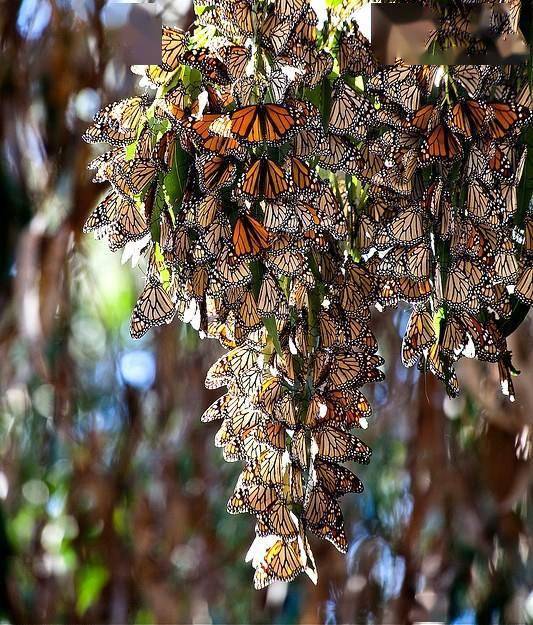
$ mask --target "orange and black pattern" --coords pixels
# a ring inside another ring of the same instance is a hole
[[[497,363],[504,393],[513,397],[511,376],[515,373],[506,341],[508,322],[533,303],[533,215],[518,190],[527,158],[523,137],[532,117],[531,93],[523,67],[465,66],[379,66],[347,3],[342,3],[323,25],[307,0],[196,0],[197,17],[194,34],[165,26],[162,36],[162,65],[132,67],[147,92],[104,107],[83,136],[90,143],[109,143],[110,149],[90,162],[96,182],[108,182],[110,189],[84,227],[128,258],[147,258],[146,283],[131,316],[131,335],[136,338],[176,317],[206,336],[218,339],[228,351],[208,371],[207,386],[228,389],[205,413],[202,420],[221,422],[215,441],[228,462],[241,462],[243,469],[227,507],[230,513],[248,512],[256,517],[256,538],[249,553],[257,589],[275,580],[289,581],[304,572],[316,582],[317,569],[309,542],[310,533],[327,540],[344,553],[348,544],[339,498],[364,487],[347,463],[369,463],[372,450],[352,431],[365,428],[373,410],[361,389],[383,379],[377,342],[372,332],[370,310],[407,303],[410,309],[401,348],[405,366],[417,365],[443,380],[451,396],[460,391],[453,365],[463,355]],[[448,2],[440,31],[427,43],[444,48],[466,38],[467,15],[458,16]],[[495,8],[494,29],[516,28],[514,2],[507,22]]]

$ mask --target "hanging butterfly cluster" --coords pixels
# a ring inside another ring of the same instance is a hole
[[[254,586],[261,588],[274,580],[289,581],[304,571],[315,581],[317,572],[306,534],[310,532],[331,542],[342,552],[348,550],[342,512],[337,499],[346,493],[362,491],[361,481],[341,463],[348,461],[367,463],[372,451],[349,430],[365,426],[372,410],[359,386],[382,379],[376,340],[368,328],[369,314],[368,302],[373,286],[366,269],[352,262],[331,258],[320,266],[320,285],[318,289],[302,285],[295,290],[291,308],[293,319],[281,324],[277,349],[269,344],[264,333],[233,349],[219,359],[208,372],[207,384],[210,389],[226,385],[229,390],[204,413],[203,420],[223,419],[215,440],[227,461],[243,460],[245,464],[228,505],[229,513],[249,512],[257,516],[256,537],[248,556],[255,568]],[[320,293],[327,283],[327,292]]]
[[[350,431],[365,426],[372,409],[359,388],[382,379],[376,341],[370,329],[370,305],[391,306],[402,300],[414,305],[402,348],[405,363],[426,365],[455,391],[452,363],[469,349],[467,337],[473,342],[476,357],[499,362],[509,384],[510,357],[497,322],[511,312],[510,292],[531,305],[532,220],[524,232],[516,218],[516,192],[525,156],[514,144],[530,116],[529,91],[512,92],[518,76],[486,67],[380,67],[347,9],[342,18],[330,12],[322,28],[307,0],[197,0],[195,29],[187,32],[164,26],[161,66],[134,66],[148,92],[110,105],[98,113],[84,137],[90,143],[108,143],[113,147],[90,163],[97,182],[110,182],[111,190],[89,218],[84,230],[106,240],[112,251],[123,249],[124,258],[147,258],[146,283],[132,314],[131,333],[136,338],[177,316],[207,336],[217,338],[228,351],[210,368],[206,384],[211,388],[226,386],[228,391],[205,412],[203,421],[222,420],[215,441],[228,461],[242,461],[243,469],[227,509],[232,513],[247,512],[257,516],[256,537],[249,554],[258,589],[275,580],[289,581],[304,571],[314,580],[317,574],[308,539],[309,532],[332,542],[342,552],[347,546],[339,497],[363,490],[360,481],[342,462],[368,462],[371,450]]]
[[[531,91],[523,67],[465,66],[406,66],[399,64],[378,69],[368,80],[367,87],[378,103],[379,137],[368,147],[374,158],[365,176],[368,196],[359,218],[357,238],[378,281],[378,302],[383,306],[395,306],[400,299],[414,305],[403,339],[402,357],[405,365],[426,368],[446,383],[449,394],[455,396],[460,390],[452,364],[464,355],[498,363],[503,392],[513,398],[511,358],[506,345],[505,329],[511,315],[517,312],[517,299],[530,306],[532,302],[531,262],[525,230],[530,229],[530,217],[518,212],[517,193],[527,153],[519,141],[521,132],[531,120]],[[463,43],[468,33],[467,14],[455,15],[465,25],[447,28],[454,15],[447,14],[444,29],[437,31],[436,40],[444,37],[448,45]]]

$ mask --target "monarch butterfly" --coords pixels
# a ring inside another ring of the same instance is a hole
[[[273,103],[280,103],[284,100],[285,96],[290,84],[290,80],[286,73],[281,70],[271,71],[269,78],[269,87],[272,97]]]
[[[224,459],[229,462],[244,458],[243,453],[244,446],[243,443],[244,438],[248,435],[250,430],[246,430],[242,433],[242,437],[233,433],[231,425],[228,419],[225,419],[215,436],[214,443],[216,447],[223,448]]]
[[[310,233],[318,230],[322,230],[325,225],[321,220],[316,209],[303,199],[299,199],[292,208],[292,214],[290,220],[285,225],[285,231],[294,234],[300,234],[304,233],[304,236],[311,236]]]
[[[368,182],[377,174],[382,171],[384,165],[384,161],[381,155],[371,145],[364,144],[359,150],[354,165],[354,172],[363,180]]]
[[[466,202],[465,206],[472,218],[478,221],[487,221],[491,224],[493,217],[497,217],[503,213],[504,208],[503,199],[500,195],[485,187],[479,180],[473,180],[468,186]],[[496,225],[499,223],[497,218],[494,224]]]
[[[265,258],[267,265],[283,275],[291,277],[301,274],[305,266],[305,257],[303,251],[303,244],[299,240],[286,234],[281,233],[276,236],[271,238],[271,244]]]
[[[516,33],[518,29],[521,9],[521,4],[520,0],[511,0],[503,7],[499,7],[497,4],[493,3],[491,7],[491,26],[497,33]]]
[[[227,46],[219,49],[218,53],[223,62],[232,81],[235,81],[243,78],[246,74],[247,67],[251,57],[251,48],[244,46],[232,45],[234,46]]]
[[[435,332],[431,315],[426,309],[419,309],[415,307],[411,313],[402,342],[402,362],[407,367],[412,367],[416,362],[424,351],[428,349],[435,343],[436,339]]]
[[[366,298],[370,297],[374,290],[374,283],[373,278],[368,270],[354,263],[349,262],[345,267],[345,275],[344,282],[341,287],[340,299],[340,303],[347,315],[352,315],[359,314],[359,309]]]
[[[227,509],[230,514],[236,514],[246,512],[259,513],[268,509],[277,499],[277,495],[274,488],[260,483],[247,483],[240,478],[234,492],[227,505]]]
[[[149,233],[149,225],[145,215],[139,207],[132,201],[124,201],[117,205],[118,210],[115,221],[105,233],[110,250],[115,251],[123,247],[128,242],[142,239]]]
[[[519,157],[518,162],[515,166],[512,178],[504,180],[503,179],[500,187],[501,193],[501,198],[503,205],[502,210],[503,218],[504,220],[508,219],[516,213],[517,209],[517,189],[523,174],[527,154],[527,150],[524,147]]]
[[[158,168],[155,162],[148,160],[140,159],[136,159],[130,162],[126,176],[130,186],[134,193],[138,194],[151,182],[152,182],[158,170]]]
[[[448,395],[455,398],[459,392],[459,386],[457,376],[450,362],[449,357],[441,348],[439,343],[435,343],[430,349],[424,360],[420,360],[418,367],[423,370],[426,364],[430,372],[445,383]]]
[[[235,164],[230,158],[217,155],[213,155],[209,155],[197,157],[197,165],[200,187],[203,192],[208,193],[213,193],[224,187],[230,186],[235,179],[237,171]]]
[[[290,171],[290,181],[292,185],[301,196],[304,197],[318,193],[322,187],[317,177],[307,164],[298,158],[290,156],[286,166]]]
[[[218,446],[222,447],[223,457],[226,462],[234,462],[246,459],[246,453],[244,449],[245,446],[243,441],[237,437],[228,438],[227,443]]]
[[[304,9],[302,16],[295,22],[293,36],[294,40],[301,42],[311,47],[316,42],[317,34],[318,17],[313,7],[308,4]]]
[[[207,373],[205,383],[207,389],[216,389],[231,382],[233,378],[241,376],[246,370],[257,369],[259,353],[248,345],[245,345],[234,348],[219,358],[210,368]]]
[[[319,328],[322,347],[328,348],[334,346],[337,342],[340,329],[340,326],[337,319],[327,310],[321,310],[319,317]]]
[[[485,90],[485,86],[490,82],[497,82],[501,73],[500,69],[496,67],[492,67],[488,65],[457,65],[449,68],[450,73],[454,81],[461,85],[471,97],[476,98]]]
[[[421,150],[422,162],[427,163],[433,161],[442,159],[447,160],[454,160],[460,157],[463,152],[462,147],[460,143],[452,132],[444,123],[439,123],[432,131],[422,143]]]
[[[226,244],[231,234],[230,224],[228,218],[223,213],[219,213],[214,220],[206,227],[205,231],[200,233],[197,242],[198,247],[207,253],[207,257],[218,257],[221,250]]]
[[[444,292],[444,299],[451,308],[460,309],[464,309],[468,301],[470,293],[470,288],[469,277],[457,264],[448,271]]]
[[[317,481],[332,497],[338,497],[352,492],[359,493],[363,492],[363,485],[359,478],[347,468],[338,464],[318,459],[313,462]]]
[[[398,290],[402,298],[411,303],[423,302],[427,300],[433,290],[429,279],[418,281],[413,280],[406,276],[400,278],[398,281]]]
[[[115,148],[100,155],[88,163],[87,169],[95,171],[92,182],[104,182],[109,181],[113,173],[113,166],[115,162],[124,162],[123,150],[120,148]]]
[[[525,252],[529,254],[533,252],[533,215],[526,215],[524,222],[524,248]]]
[[[180,87],[170,90],[165,96],[165,105],[168,116],[173,126],[178,129],[183,125],[187,124],[190,115],[197,114],[198,112],[198,102],[197,100],[189,104],[189,100],[186,91]]]
[[[246,453],[253,462],[253,469],[256,477],[266,484],[276,487],[282,487],[285,482],[290,479],[292,468],[287,450],[278,450],[251,438],[244,442]]]
[[[484,129],[487,115],[486,107],[482,104],[472,99],[465,99],[456,103],[448,113],[447,122],[452,131],[459,133],[468,138],[480,135]]]
[[[253,200],[260,200],[262,199],[273,200],[288,192],[289,186],[285,178],[284,173],[280,166],[268,158],[263,157],[255,161],[242,178],[239,187],[239,193]]]
[[[495,276],[500,279],[502,283],[507,284],[511,283],[516,279],[518,272],[518,262],[515,256],[514,244],[509,240],[505,240],[494,257],[494,267],[493,267]]]
[[[231,406],[227,401],[225,406],[227,414],[221,427],[215,437],[215,445],[219,447],[223,446],[228,439],[232,437],[237,437],[244,438],[254,430],[260,424],[260,416],[259,412],[247,403],[240,402]]]
[[[140,338],[152,327],[169,323],[175,315],[175,307],[170,296],[163,286],[152,278],[149,278],[142,292],[132,313],[130,329],[131,336],[136,339]]]
[[[426,41],[426,45],[429,49],[433,49],[437,46],[446,51],[448,48],[465,47],[468,43],[471,37],[468,31],[469,21],[467,13],[463,10],[458,13],[450,14],[443,17],[440,21],[437,28],[432,31]]]
[[[83,225],[83,233],[95,232],[99,239],[106,234],[106,230],[117,220],[121,204],[130,202],[130,200],[124,198],[113,191],[107,195],[103,201],[99,203]]]
[[[289,17],[277,13],[273,9],[266,17],[262,23],[260,31],[262,44],[276,56],[280,55],[287,45],[294,26],[293,20]]]
[[[183,54],[186,50],[188,42],[188,34],[179,29],[167,26],[163,26],[162,45],[162,60],[161,67],[167,71],[173,71],[178,67],[181,61]]]
[[[413,244],[421,241],[426,234],[424,224],[424,216],[423,212],[419,206],[414,206],[402,211],[396,218],[394,218],[388,226],[389,233],[397,242]]]
[[[343,210],[332,190],[330,186],[326,184],[322,186],[322,192],[318,199],[318,209],[317,213],[319,222],[320,229],[328,233],[335,239],[340,239],[347,235],[347,225]]]
[[[273,232],[294,232],[299,230],[299,222],[296,217],[293,203],[289,202],[283,198],[276,201],[263,202],[263,223],[266,228]],[[296,228],[293,227],[296,222]]]
[[[443,352],[453,359],[456,359],[464,350],[466,343],[466,335],[463,327],[455,317],[453,314],[447,314],[443,322],[444,329],[441,332],[441,337],[440,342]]]
[[[492,138],[497,140],[503,138],[507,135],[527,122],[530,114],[527,108],[514,103],[498,102],[487,102],[487,107],[488,115],[487,124],[489,133]]]
[[[229,117],[229,127],[233,136],[249,144],[267,143],[273,145],[285,142],[292,134],[296,128],[296,120],[291,110],[282,105],[274,104],[257,104],[235,110]]]
[[[220,397],[211,404],[207,410],[205,410],[201,418],[202,422],[206,423],[223,419],[227,417],[233,410],[228,411],[227,404],[231,401],[235,399],[241,402],[246,402],[246,399],[232,396],[227,393]]]
[[[364,37],[355,24],[356,32],[350,33],[343,32],[340,39],[338,58],[340,75],[346,74],[370,76],[375,72],[376,66],[376,60],[371,49],[369,41]]]
[[[303,10],[307,3],[307,0],[275,0],[275,12],[282,15],[286,17],[290,17],[294,18]]]
[[[167,71],[162,66],[156,65],[134,65],[130,67],[132,72],[143,77],[141,84],[146,83],[153,88],[157,88],[168,85],[175,76],[174,71]]]
[[[232,92],[240,106],[245,106],[250,104],[254,90],[259,83],[254,76],[247,76],[235,82],[232,86]]]
[[[251,0],[222,0],[220,4],[224,20],[233,24],[243,36],[251,36],[254,32],[254,14]]]
[[[259,513],[256,528],[256,532],[258,536],[264,536],[275,535],[287,540],[294,539],[298,536],[300,530],[298,526],[298,519],[290,510],[288,506],[283,501],[278,500],[265,512]]]
[[[245,149],[234,139],[230,137],[213,136],[206,138],[201,147],[209,152],[213,152],[221,156],[232,156],[237,159],[244,160],[247,154]]]
[[[357,352],[350,355],[340,355],[336,357],[330,373],[328,384],[328,388],[341,390],[357,386],[362,386],[368,383],[382,380],[384,375],[377,367],[383,364],[383,359],[380,357]]]
[[[287,449],[287,434],[285,426],[276,420],[263,420],[259,425],[257,429],[254,433],[254,435],[258,440],[266,443],[272,447],[279,450],[283,450]],[[292,440],[292,447],[294,450],[295,439],[295,435]]]
[[[280,378],[277,376],[270,375],[270,376],[265,377],[258,395],[257,404],[265,411],[269,414],[273,414],[275,410],[275,406],[282,400],[285,395],[285,389],[282,384]]]
[[[512,380],[512,372],[516,373],[511,361],[511,355],[506,354],[498,360],[498,369],[500,381],[501,391],[503,395],[508,396],[511,402],[515,402],[515,395],[514,386]]]
[[[200,71],[204,79],[220,85],[228,85],[231,81],[226,65],[207,48],[197,48],[199,49],[189,50],[183,54],[183,63]]]
[[[383,69],[371,76],[368,87],[374,91],[383,92],[393,101],[409,112],[416,111],[419,107],[421,95],[417,73],[412,67],[398,63],[391,68]]]
[[[124,130],[136,130],[144,119],[147,110],[150,104],[150,98],[146,95],[141,95],[128,98],[110,104],[95,115],[94,121],[97,123],[106,123],[112,121],[117,122],[119,127]]]
[[[307,527],[315,534],[319,537],[329,541],[342,553],[346,553],[348,545],[344,530],[344,522],[342,512],[339,505],[336,500],[330,495],[319,485],[315,484],[309,492],[306,498],[304,506],[304,516]]]
[[[431,94],[433,88],[439,84],[440,80],[440,74],[441,70],[438,65],[423,65],[418,67],[418,78],[426,94]]]
[[[249,215],[241,215],[237,220],[233,232],[233,245],[237,256],[254,256],[265,250],[269,247],[269,233],[260,222]]]
[[[262,589],[275,580],[286,582],[291,581],[304,571],[307,558],[299,540],[289,542],[280,538],[269,547],[261,560],[258,564],[254,577],[254,585],[256,589]]]
[[[144,161],[149,160],[146,155],[151,152],[152,159],[155,163],[157,171],[169,172],[173,168],[176,151],[176,144],[177,138],[174,132],[170,130],[163,134],[152,150],[150,150],[151,146],[151,140],[146,139],[146,143],[143,147],[142,144],[137,154],[140,160]]]
[[[301,130],[294,136],[292,150],[292,154],[299,158],[305,158],[324,155],[327,153],[326,144],[326,137],[324,132],[319,128],[305,128]]]
[[[440,118],[440,109],[436,106],[432,104],[427,104],[414,112],[413,114],[409,116],[410,122],[412,126],[425,133],[430,132],[434,129]]]
[[[497,145],[492,145],[490,149],[488,163],[488,167],[490,171],[497,180],[510,179],[513,174],[513,167],[503,148]]]
[[[223,116],[219,113],[203,113],[199,119],[194,120],[192,119],[187,121],[185,125],[188,128],[192,129],[200,138],[205,140],[211,136],[210,130],[216,121]]]
[[[529,306],[533,306],[533,267],[526,266],[521,269],[515,288],[514,292],[520,301]]]
[[[466,164],[466,175],[469,181],[476,179],[479,180],[489,187],[493,186],[493,177],[488,167],[488,162],[489,158],[481,148],[481,147],[475,144],[471,144]]]
[[[348,139],[332,134],[330,134],[324,143],[327,148],[323,155],[319,155],[319,161],[320,165],[333,171],[345,171],[347,167],[349,168],[351,163],[354,163],[358,157],[358,153],[354,145]],[[316,147],[314,152],[317,152]],[[311,152],[309,153],[315,155]]]
[[[90,126],[83,135],[83,140],[88,143],[108,143],[113,146],[122,147],[129,145],[136,139],[136,130],[132,129],[127,129],[121,128],[116,120],[110,120],[105,122],[97,121]]]
[[[322,460],[338,462],[343,462],[351,460],[364,464],[368,464],[372,452],[370,448],[359,439],[350,433],[325,425],[317,428],[313,431],[312,436],[317,446],[317,458]]]
[[[332,105],[329,120],[329,129],[331,133],[344,135],[351,134],[361,139],[366,137],[367,128],[373,119],[373,108],[368,99],[360,95],[343,81],[339,79],[335,84],[332,99]]]
[[[306,69],[301,81],[308,89],[313,89],[327,76],[332,72],[333,66],[333,59],[329,53],[325,51],[321,51],[317,53],[314,49],[310,49],[310,53],[306,59]]]
[[[461,320],[467,333],[471,338],[474,344],[476,351],[476,356],[481,359],[491,362],[497,362],[505,350],[506,346],[505,338],[501,334],[493,320],[490,317],[483,325],[472,315],[467,313],[462,316]]]
[[[266,318],[276,314],[277,318],[282,319],[288,314],[288,304],[284,294],[278,285],[275,279],[271,274],[267,274],[263,279],[259,293],[257,304],[258,313],[262,318]]]

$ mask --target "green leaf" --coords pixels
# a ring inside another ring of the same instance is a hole
[[[433,325],[435,333],[438,341],[440,337],[441,328],[441,324],[445,316],[445,312],[443,307],[440,307],[436,312],[433,318]]]
[[[269,337],[273,343],[277,353],[281,356],[282,354],[282,349],[277,328],[275,315],[270,317],[264,318],[263,322],[266,329]]]
[[[168,207],[175,213],[177,207],[181,204],[188,174],[190,162],[189,155],[178,145],[176,149],[173,168],[170,172],[166,174],[163,180],[163,188],[164,198]]]
[[[125,153],[126,157],[126,161],[134,160],[135,156],[137,147],[137,141],[134,141],[134,142],[126,146]]]
[[[106,568],[101,565],[86,565],[80,569],[77,578],[76,589],[77,593],[76,610],[79,616],[82,616],[98,599],[109,578],[109,574]]]
[[[154,247],[154,255],[159,274],[161,284],[165,286],[170,284],[170,272],[167,265],[159,243],[156,243]]]

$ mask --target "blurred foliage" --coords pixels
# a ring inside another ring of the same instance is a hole
[[[253,534],[248,519],[226,515],[225,504],[239,468],[223,462],[211,443],[213,430],[198,419],[216,396],[203,387],[204,375],[218,348],[177,325],[159,329],[137,343],[129,339],[128,318],[140,286],[133,273],[102,245],[80,235],[81,225],[103,190],[91,184],[85,166],[91,153],[79,138],[99,104],[122,97],[133,89],[130,75],[113,61],[100,15],[102,0],[3,0],[0,4],[0,192],[7,207],[0,240],[0,619],[10,623],[165,623],[169,622],[222,623],[363,623],[444,620],[455,623],[533,623],[533,584],[530,435],[533,416],[532,359],[533,324],[529,318],[511,340],[517,367],[525,373],[516,382],[518,402],[509,405],[500,395],[497,373],[475,361],[462,364],[463,396],[451,402],[433,379],[404,369],[396,357],[407,314],[401,310],[376,317],[375,326],[387,365],[387,380],[374,391],[375,418],[364,438],[375,448],[372,464],[360,472],[366,491],[343,502],[351,548],[345,559],[326,544],[315,544],[322,571],[317,588],[302,578],[289,586],[277,584],[261,594],[250,589],[251,570],[241,561]]]

